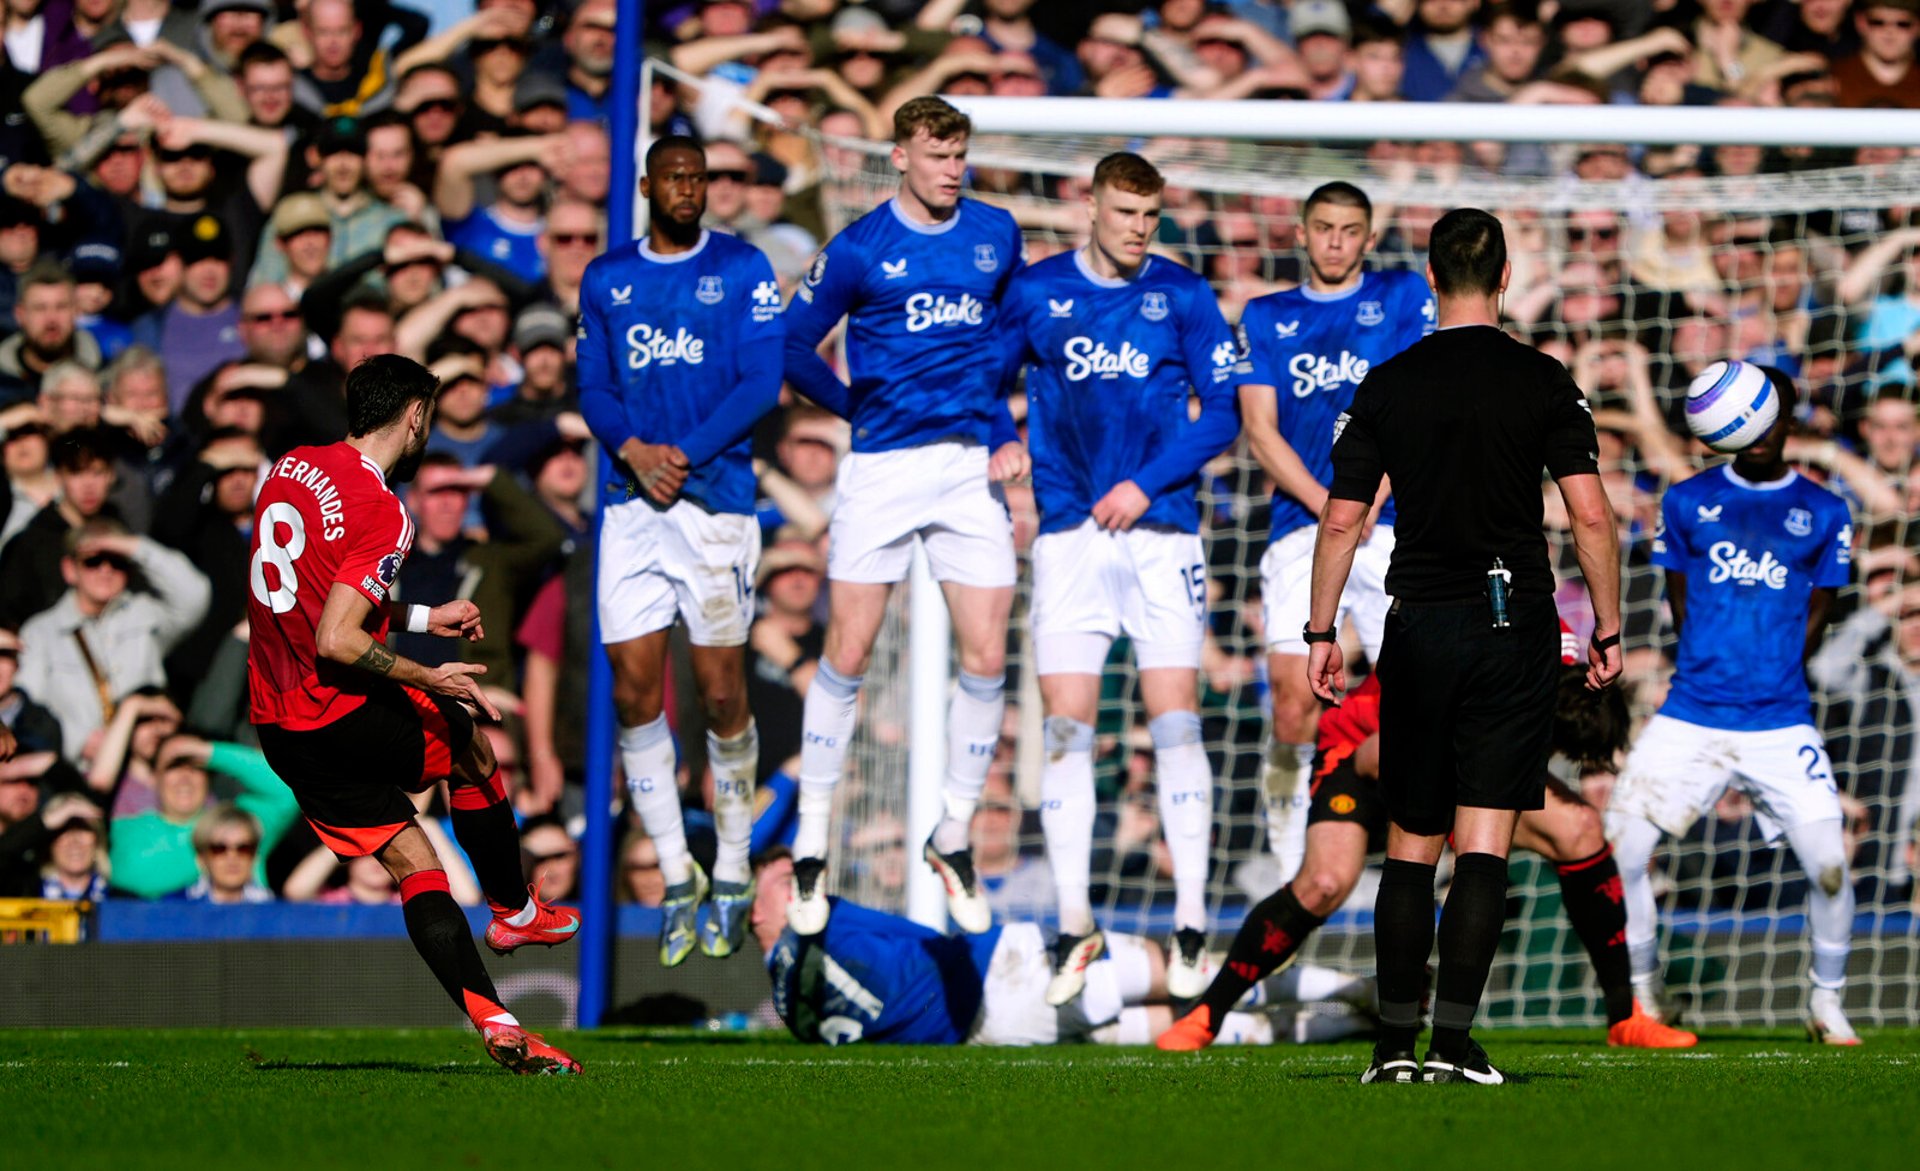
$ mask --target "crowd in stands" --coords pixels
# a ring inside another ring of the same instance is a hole
[[[614,0],[6,0],[0,102],[0,709],[20,752],[0,769],[0,894],[386,903],[398,894],[377,864],[340,865],[322,849],[257,751],[247,720],[244,619],[252,500],[264,468],[294,447],[344,437],[343,377],[367,355],[401,352],[442,379],[431,453],[403,495],[419,533],[394,595],[407,603],[475,599],[490,637],[474,645],[398,633],[395,649],[430,666],[462,654],[482,663],[505,722],[486,728],[524,819],[523,857],[549,900],[573,895],[578,870],[597,455],[576,405],[572,342],[583,270],[607,240]],[[761,246],[788,292],[836,227],[860,156],[818,136],[884,141],[894,109],[918,94],[1616,105],[1624,122],[1659,106],[1920,108],[1920,0],[868,0],[675,0],[648,5],[645,51],[699,81],[653,77],[645,134],[689,133],[707,144],[709,224]],[[1503,308],[1513,331],[1568,363],[1593,401],[1628,565],[1629,677],[1641,711],[1657,703],[1673,643],[1648,553],[1663,485],[1701,465],[1676,409],[1693,374],[1728,355],[1769,363],[1798,379],[1805,402],[1789,455],[1855,509],[1859,573],[1811,670],[1833,754],[1859,821],[1863,894],[1905,895],[1911,880],[1920,666],[1920,474],[1911,353],[1920,343],[1920,218],[1907,208],[1544,211],[1503,206],[1515,274]],[[802,700],[823,649],[825,536],[846,423],[789,393],[756,437],[765,541],[748,673],[763,746],[760,846],[790,832]],[[1229,454],[1208,491],[1213,603],[1206,718],[1222,789],[1217,868],[1260,854],[1256,793],[1267,697],[1257,594],[1268,490],[1250,460]],[[1901,149],[1631,148],[1379,142],[1365,156],[1382,177],[1407,164],[1468,174],[1653,184],[1897,163]],[[1302,279],[1295,200],[1170,187],[1161,246],[1212,278],[1227,310]],[[1099,874],[1144,890],[1169,873],[1153,820],[1151,750],[1118,670],[1103,715]],[[1050,897],[1017,789],[1020,712],[1014,711],[977,828],[976,860],[1003,913],[1044,908]],[[1029,226],[1032,259],[1079,243],[1085,178],[978,169],[973,185]],[[898,890],[908,861],[898,823],[849,825],[849,858],[881,890]],[[1381,203],[1376,264],[1418,268],[1437,208]],[[664,888],[650,841],[631,831],[615,863],[622,899],[657,903]],[[691,808],[702,804],[697,704],[673,702]],[[422,808],[442,853],[457,860],[438,797]],[[1030,495],[1014,493],[1022,551],[1034,532]],[[1562,520],[1549,516],[1563,568],[1575,576]],[[1732,803],[1708,837],[1746,824]]]

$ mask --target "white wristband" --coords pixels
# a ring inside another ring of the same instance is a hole
[[[408,607],[406,627],[407,631],[413,633],[425,633],[429,630],[430,611],[429,607],[422,605],[412,605]]]

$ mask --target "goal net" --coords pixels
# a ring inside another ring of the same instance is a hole
[[[1847,497],[1857,520],[1859,580],[1839,596],[1828,655],[1816,662],[1816,709],[1845,796],[1859,909],[1847,1005],[1857,1023],[1920,1025],[1920,937],[1910,910],[1915,738],[1920,624],[1907,637],[1886,592],[1920,580],[1907,469],[1913,446],[1912,407],[1905,404],[1905,454],[1888,455],[1896,412],[1873,400],[1912,379],[1902,344],[1920,319],[1920,259],[1906,225],[1920,166],[1898,149],[1424,142],[1326,143],[979,133],[971,146],[971,194],[1009,208],[1025,227],[1032,261],[1084,242],[1086,181],[1096,160],[1116,148],[1142,152],[1169,177],[1159,250],[1207,275],[1232,321],[1248,300],[1304,279],[1297,213],[1312,188],[1336,177],[1359,183],[1376,203],[1374,267],[1420,269],[1430,226],[1446,208],[1476,204],[1505,222],[1514,274],[1503,307],[1514,333],[1572,366],[1602,425],[1604,480],[1622,524],[1628,689],[1638,724],[1659,705],[1671,667],[1672,625],[1649,553],[1657,503],[1684,446],[1658,437],[1685,433],[1678,410],[1691,375],[1718,358],[1742,357],[1788,368],[1804,388],[1799,467]],[[1655,860],[1669,988],[1695,1024],[1792,1024],[1800,1018],[1810,954],[1804,923],[1807,878],[1786,850],[1769,847],[1749,805],[1732,795]],[[1265,843],[1259,795],[1269,707],[1257,566],[1267,543],[1269,484],[1241,443],[1208,466],[1202,497],[1212,600],[1201,712],[1216,779],[1210,899],[1217,948],[1280,876]],[[882,908],[904,909],[924,827],[908,827],[909,681],[943,678],[951,664],[912,664],[906,651],[912,600],[901,591],[874,658],[850,775],[840,790],[835,883],[841,893]],[[1150,741],[1125,640],[1108,663],[1098,729],[1099,818],[1095,858],[1095,913],[1112,929],[1165,936],[1171,925],[1172,872],[1156,826]],[[1051,919],[1053,898],[1039,830],[1040,712],[1027,635],[1031,494],[1011,493],[1023,565],[1011,633],[1007,730],[975,831],[976,854],[1001,919]],[[1507,931],[1486,998],[1486,1017],[1501,1024],[1595,1024],[1602,1017],[1587,957],[1562,915],[1552,866],[1516,853]],[[831,232],[878,205],[898,184],[883,146],[815,136],[820,200]],[[1303,960],[1371,972],[1374,871],[1369,871],[1345,909],[1319,933]],[[1583,640],[1592,623],[1567,531],[1549,492],[1547,537],[1560,575],[1560,610]],[[1594,804],[1604,804],[1612,775],[1568,776]]]

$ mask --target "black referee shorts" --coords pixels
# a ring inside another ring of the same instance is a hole
[[[1389,815],[1403,830],[1423,836],[1450,833],[1458,806],[1528,811],[1544,808],[1544,774],[1549,757],[1560,662],[1559,616],[1550,596],[1512,597],[1509,628],[1492,629],[1487,600],[1423,605],[1397,602],[1386,621],[1378,673],[1381,679],[1381,771]]]

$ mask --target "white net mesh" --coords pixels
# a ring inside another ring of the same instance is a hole
[[[1504,306],[1516,332],[1573,366],[1602,423],[1605,478],[1622,523],[1629,689],[1639,719],[1657,707],[1670,671],[1671,625],[1648,551],[1654,508],[1681,444],[1658,439],[1682,430],[1675,409],[1692,374],[1719,357],[1740,356],[1786,367],[1802,384],[1806,435],[1790,453],[1850,500],[1861,535],[1862,582],[1843,593],[1834,620],[1851,641],[1818,680],[1816,707],[1847,799],[1860,910],[1847,1004],[1857,1023],[1920,1025],[1920,936],[1910,912],[1914,733],[1920,641],[1909,658],[1869,600],[1920,576],[1909,526],[1913,410],[1905,408],[1905,453],[1878,428],[1874,393],[1911,381],[1901,342],[1920,325],[1920,265],[1904,232],[1920,162],[1890,151],[1833,153],[1732,148],[1641,152],[1558,144],[1483,146],[1380,144],[1365,151],[1211,141],[978,137],[971,148],[974,194],[1010,207],[1027,229],[1031,260],[1077,245],[1083,239],[1085,182],[1095,160],[1112,149],[1141,150],[1169,175],[1163,250],[1209,275],[1231,321],[1249,299],[1299,281],[1304,260],[1295,237],[1299,200],[1333,177],[1361,182],[1376,202],[1377,267],[1418,267],[1429,227],[1448,206],[1485,205],[1506,221],[1515,275]],[[1805,877],[1788,852],[1766,847],[1747,806],[1733,798],[1656,858],[1670,987],[1700,1024],[1780,1024],[1798,1020],[1806,990]],[[1217,780],[1210,900],[1218,945],[1278,876],[1265,848],[1257,795],[1269,704],[1260,628],[1258,560],[1266,545],[1268,483],[1241,445],[1214,462],[1202,498],[1213,598],[1202,713]],[[1164,935],[1170,924],[1172,873],[1158,837],[1144,719],[1124,641],[1108,664],[1097,753],[1101,808],[1095,851],[1095,911],[1109,926]],[[904,841],[907,678],[902,597],[874,656],[851,776],[842,787],[839,890],[874,905],[900,909],[911,851]],[[1006,740],[976,833],[976,854],[1002,918],[1049,918],[1053,905],[1034,805],[1040,763],[1038,695],[1026,666],[1027,545],[1033,533],[1030,498],[1016,517],[1024,568],[1010,646],[1013,695]],[[1601,1018],[1586,956],[1563,918],[1552,868],[1524,853],[1515,857],[1512,916],[1485,1002],[1492,1021],[1590,1025]],[[880,147],[820,140],[821,203],[834,230],[890,197],[898,180]],[[1371,876],[1303,954],[1313,962],[1371,970]],[[1562,576],[1561,610],[1580,632],[1590,623],[1568,537],[1549,511],[1548,535]],[[1587,796],[1603,802],[1609,775],[1585,778]],[[1834,455],[1829,436],[1860,448],[1860,460]]]

